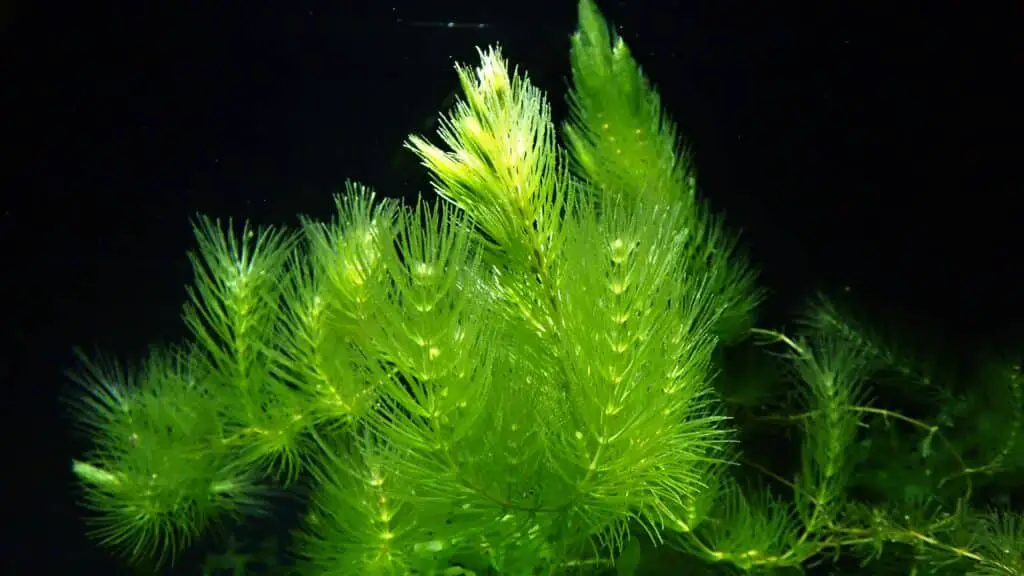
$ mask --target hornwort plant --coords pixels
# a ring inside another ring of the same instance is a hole
[[[977,362],[965,389],[951,372],[920,362],[857,322],[835,301],[819,298],[791,332],[756,327],[754,316],[763,295],[733,238],[697,197],[694,171],[672,124],[623,41],[614,37],[591,0],[581,0],[572,47],[571,113],[559,145],[546,98],[493,49],[483,51],[477,69],[457,68],[465,95],[439,129],[444,149],[416,136],[407,142],[433,176],[441,202],[405,207],[354,184],[336,201],[337,215],[330,223],[305,218],[299,231],[230,226],[201,216],[195,223],[194,280],[183,317],[193,337],[179,348],[155,350],[136,370],[84,359],[72,405],[93,449],[73,462],[93,537],[136,563],[171,564],[210,528],[266,510],[269,491],[308,486],[310,507],[293,539],[294,574],[415,574],[704,573],[802,571],[819,563],[841,568],[851,558],[871,573],[1024,574],[1024,521],[1004,501],[1021,463],[1022,378],[1014,362]],[[773,431],[798,434],[800,442],[788,453]],[[766,360],[749,371],[736,370],[752,353]],[[883,406],[914,399],[908,414]]]

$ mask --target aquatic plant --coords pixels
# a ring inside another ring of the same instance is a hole
[[[1021,467],[1022,394],[1019,367],[1012,362],[987,363],[975,388],[955,390],[947,374],[922,365],[821,297],[792,332],[758,327],[754,315],[764,296],[734,237],[698,197],[695,169],[661,103],[621,38],[614,37],[592,1],[581,0],[579,29],[572,38],[571,112],[560,143],[545,96],[493,49],[481,50],[479,67],[457,69],[465,95],[440,126],[440,146],[416,135],[407,142],[433,176],[441,201],[407,207],[353,183],[337,200],[334,220],[303,219],[300,231],[232,225],[201,216],[194,222],[198,248],[191,256],[195,277],[183,315],[192,339],[177,348],[156,350],[137,369],[84,359],[71,405],[93,448],[74,463],[92,536],[134,562],[172,563],[209,529],[267,512],[269,494],[301,484],[310,488],[309,509],[292,542],[297,574],[537,574],[660,571],[650,563],[672,549],[677,571],[801,569],[837,558],[859,558],[871,572],[1023,574],[1024,523],[1017,512],[992,509],[975,487]],[[884,384],[925,401],[919,415],[905,415],[876,401]],[[749,443],[750,430],[800,428],[792,459],[765,434]],[[748,379],[737,374],[739,348],[764,357]],[[982,411],[986,426],[970,427]]]

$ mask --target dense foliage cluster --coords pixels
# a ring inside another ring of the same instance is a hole
[[[298,486],[309,489],[308,511],[291,541],[293,574],[457,574],[660,573],[704,573],[795,569],[854,558],[872,573],[1024,574],[1024,519],[999,505],[1024,458],[1020,444],[1023,380],[1015,362],[985,362],[964,378],[922,362],[856,321],[831,299],[817,299],[791,332],[758,328],[754,316],[763,296],[733,238],[697,197],[695,173],[661,104],[621,39],[614,38],[591,0],[582,0],[572,47],[571,113],[560,143],[544,95],[508,66],[497,49],[483,51],[477,69],[458,68],[465,95],[441,126],[442,147],[415,136],[408,143],[433,176],[441,202],[407,207],[353,184],[337,200],[337,215],[330,223],[304,219],[300,230],[240,228],[205,218],[196,220],[195,279],[183,317],[193,337],[181,347],[157,350],[135,370],[86,360],[72,406],[94,449],[74,462],[94,538],[136,562],[171,564],[211,528],[265,512],[274,492]],[[917,398],[912,414],[882,403],[903,406]]]

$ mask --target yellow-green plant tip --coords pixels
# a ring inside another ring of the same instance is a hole
[[[407,146],[419,156],[432,175],[436,191],[468,214],[483,233],[482,239],[492,251],[501,255],[496,262],[511,261],[517,265],[544,268],[555,255],[560,238],[559,215],[566,206],[567,182],[564,177],[549,105],[543,94],[516,70],[511,72],[499,49],[481,51],[481,65],[474,70],[457,67],[465,96],[442,124],[439,136],[449,150],[442,150],[419,136],[410,136]]]

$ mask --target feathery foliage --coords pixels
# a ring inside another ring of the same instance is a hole
[[[525,75],[510,69],[498,49],[481,50],[478,68],[457,67],[465,97],[441,123],[440,144],[416,135],[407,144],[430,172],[441,202],[406,206],[350,183],[328,223],[305,217],[298,232],[196,219],[197,248],[184,316],[192,338],[182,347],[156,351],[137,369],[84,359],[71,409],[93,448],[74,462],[92,535],[133,562],[172,563],[209,528],[267,511],[269,491],[302,488],[310,506],[292,539],[294,573],[303,575],[657,573],[648,557],[665,553],[694,573],[773,572],[857,559],[868,573],[1024,574],[1021,512],[1005,507],[1023,462],[1024,378],[1011,355],[953,373],[915,358],[825,297],[818,298],[792,333],[754,326],[763,292],[735,237],[698,196],[695,171],[661,102],[621,38],[616,38],[591,0],[580,0],[579,28],[572,40],[571,116],[558,137],[547,100]],[[753,373],[765,404],[733,402],[736,351],[765,358],[772,368]],[[916,403],[907,414],[893,409],[903,393]]]

